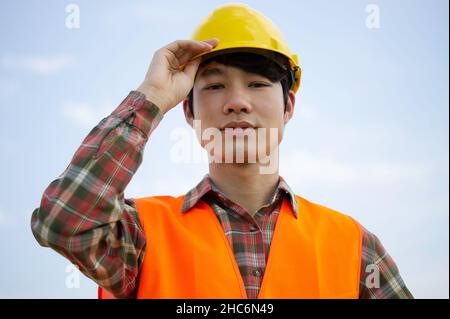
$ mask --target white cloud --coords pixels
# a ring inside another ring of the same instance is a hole
[[[306,184],[351,184],[356,185],[360,182],[378,185],[389,184],[401,182],[409,182],[424,179],[430,172],[431,168],[423,164],[409,163],[395,163],[378,161],[361,163],[341,161],[328,155],[321,156],[303,151],[293,150],[280,157],[280,175],[288,177],[293,180],[300,180]]]
[[[109,106],[105,105],[101,106],[95,106],[89,103],[69,101],[64,101],[62,107],[62,115],[75,125],[84,129],[91,128],[100,122],[100,120],[112,112],[113,109]]]
[[[1,58],[0,63],[1,67],[7,69],[18,69],[27,70],[40,75],[44,75],[53,74],[59,72],[73,64],[73,58],[67,55],[63,55],[48,57],[27,56],[11,55],[6,55]]]

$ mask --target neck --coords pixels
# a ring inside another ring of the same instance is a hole
[[[259,165],[255,164],[235,164],[213,163],[209,167],[209,173],[210,177],[214,183],[225,195],[229,199],[246,209],[252,216],[263,206],[268,204],[279,182],[279,177],[278,168],[271,174],[261,174],[259,170]]]

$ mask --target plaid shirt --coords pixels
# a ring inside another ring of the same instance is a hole
[[[152,131],[157,127],[163,116],[158,107],[148,101],[142,93],[133,90],[124,101],[109,116],[104,118],[86,137],[63,173],[48,186],[43,195],[40,205],[32,214],[31,227],[36,240],[43,246],[52,248],[78,266],[81,272],[118,297],[131,298],[136,296],[140,270],[146,249],[146,237],[139,220],[134,201],[123,197],[125,189],[142,162],[144,147]],[[259,209],[254,216],[225,196],[206,175],[196,187],[187,193],[182,208],[185,213],[201,199],[210,205],[220,222],[234,253],[249,298],[256,298],[259,292],[270,248],[272,236],[283,198],[287,196],[298,219],[296,197],[281,176],[269,204]],[[360,293],[360,298],[413,298],[403,281],[397,267],[376,236],[363,229]],[[374,273],[365,269],[369,265],[378,265],[380,282],[379,287],[372,287],[370,275]]]

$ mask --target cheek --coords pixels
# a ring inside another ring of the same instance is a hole
[[[213,113],[209,111],[205,112],[200,110],[196,115],[197,115],[196,120],[198,120],[198,121],[197,125],[201,125],[201,130],[204,131],[205,129],[218,127],[220,125],[219,124],[216,119],[217,119],[217,116],[213,116]]]
[[[201,95],[200,97],[198,94],[196,98],[194,95],[193,108],[194,106],[194,111],[196,118],[200,119],[204,122],[209,124],[210,123],[214,123],[213,119],[217,118],[217,112],[221,111],[222,100],[220,96],[216,95],[212,96],[213,95]]]
[[[254,105],[258,105],[258,108],[264,115],[275,116],[277,117],[284,112],[284,100],[281,85],[278,87],[274,87],[269,90],[263,90],[253,95],[252,100],[255,102]]]
[[[258,117],[261,121],[262,126],[267,127],[274,127],[281,128],[284,124],[284,104],[277,99],[272,97],[272,99],[268,99],[260,103],[257,111]]]
[[[194,124],[195,133],[200,144],[203,147],[210,141],[206,140],[202,140],[201,136],[205,136],[205,129],[207,133],[212,131],[211,128],[216,128],[221,124],[216,121],[218,117],[214,115],[215,113],[211,111],[211,106],[206,107],[206,105],[194,104],[194,111],[195,115]]]
[[[270,101],[268,100],[264,105],[265,107],[259,109],[258,116],[261,126],[266,128],[266,136],[267,140],[277,144],[281,142],[283,136],[284,126],[284,105],[277,100],[278,99],[274,99]],[[271,132],[271,128],[275,129],[275,133]],[[273,148],[273,144],[272,146],[269,148]],[[275,140],[273,139],[275,135]]]

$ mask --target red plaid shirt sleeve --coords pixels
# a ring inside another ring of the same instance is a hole
[[[362,251],[360,292],[359,299],[413,299],[414,297],[407,287],[401,276],[398,268],[392,257],[387,252],[378,237],[363,227]]]
[[[144,94],[133,90],[124,101],[107,117],[94,127],[79,147],[65,171],[46,188],[39,206],[32,214],[31,223],[32,232],[40,245],[52,248],[78,266],[81,272],[118,297],[127,298],[135,296],[140,267],[142,263],[146,245],[146,238],[138,217],[134,201],[124,198],[124,190],[142,162],[144,148],[149,136],[162,119],[163,115],[159,108],[145,99]]]

